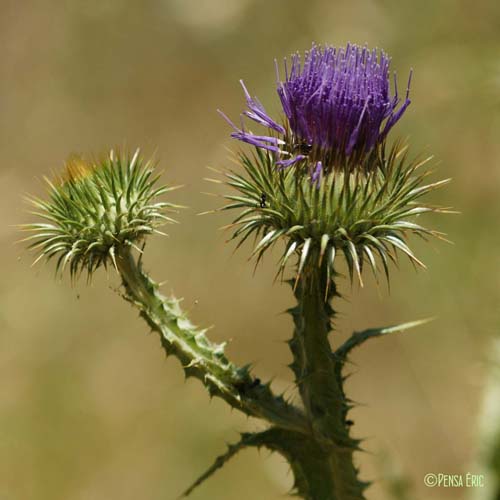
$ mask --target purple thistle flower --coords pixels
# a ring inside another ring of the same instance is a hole
[[[396,112],[400,100],[395,84],[395,95],[391,98],[389,90],[389,58],[384,52],[348,44],[346,48],[322,47],[315,46],[305,54],[303,64],[299,54],[292,56],[292,65],[289,73],[285,63],[285,82],[278,82],[278,92],[283,108],[296,142],[303,142],[324,151],[347,157],[351,156],[354,151],[362,154],[370,152],[376,144],[381,142],[409,105],[409,81],[405,102]]]
[[[389,91],[389,58],[385,52],[349,44],[345,48],[321,47],[314,45],[302,58],[298,53],[292,56],[290,70],[285,59],[285,80],[281,81],[277,67],[278,86],[277,90],[286,119],[284,128],[269,116],[260,102],[251,96],[242,82],[248,108],[242,115],[269,129],[269,135],[256,135],[242,127],[238,128],[224,115],[235,131],[231,137],[273,152],[277,155],[276,164],[282,168],[290,167],[306,159],[311,166],[313,182],[319,183],[321,178],[320,171],[329,171],[337,166],[360,164],[375,147],[383,142],[389,131],[401,117],[410,103],[409,90],[412,73],[410,72],[406,97],[401,104],[395,79],[393,96]]]

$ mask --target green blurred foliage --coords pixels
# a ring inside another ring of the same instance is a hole
[[[261,378],[275,377],[275,385],[292,395],[286,341],[290,334],[291,320],[280,312],[293,304],[289,287],[272,283],[278,251],[253,273],[248,247],[234,255],[219,227],[228,222],[230,215],[197,217],[195,213],[218,206],[221,201],[200,193],[215,190],[202,179],[210,175],[205,166],[222,167],[231,165],[226,147],[237,147],[228,138],[228,125],[215,113],[218,107],[236,118],[244,103],[238,81],[240,77],[271,111],[278,113],[273,59],[310,47],[311,41],[341,44],[350,41],[382,47],[392,55],[402,88],[413,66],[412,104],[397,130],[410,138],[413,153],[436,154],[436,178],[453,177],[453,185],[434,194],[434,201],[457,208],[462,215],[428,217],[427,224],[447,232],[455,245],[418,243],[418,251],[430,270],[416,273],[404,262],[392,282],[391,293],[369,281],[362,290],[342,282],[347,300],[335,305],[341,312],[333,342],[340,342],[351,330],[438,315],[437,321],[405,336],[380,339],[357,352],[348,389],[352,398],[364,404],[353,411],[357,435],[367,437],[365,454],[357,456],[365,479],[381,480],[380,457],[387,452],[413,486],[416,499],[463,499],[465,490],[424,488],[423,477],[427,472],[466,473],[475,452],[475,425],[484,379],[483,359],[488,339],[498,331],[500,294],[499,279],[500,112],[500,3],[495,0],[356,0],[272,0],[144,0],[140,2],[103,0],[72,1],[4,0],[0,4],[0,185],[2,276],[0,290],[0,500],[82,500],[175,498],[239,432],[261,426],[229,411],[221,401],[210,401],[198,381],[184,382],[176,360],[165,360],[157,337],[150,335],[131,307],[114,292],[119,284],[114,272],[101,273],[91,286],[55,282],[51,267],[30,268],[31,257],[17,244],[16,224],[31,221],[21,197],[24,193],[43,194],[42,176],[58,169],[71,153],[99,152],[118,144],[155,154],[168,182],[187,185],[172,200],[192,207],[178,216],[182,224],[169,228],[170,238],[154,238],[147,247],[146,265],[157,280],[167,280],[164,291],[175,290],[200,325],[217,324],[211,335],[217,340],[231,339],[229,354],[239,363],[253,361]],[[282,458],[247,450],[195,493],[192,499],[280,499],[293,483]],[[367,491],[369,500],[383,500],[387,495],[380,481]]]

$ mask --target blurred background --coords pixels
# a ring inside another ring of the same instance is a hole
[[[294,395],[286,341],[291,333],[291,319],[282,312],[294,303],[289,287],[273,281],[278,251],[253,273],[249,245],[235,254],[220,226],[228,223],[232,214],[196,215],[223,202],[202,192],[223,193],[202,178],[214,176],[206,167],[231,167],[227,148],[237,148],[216,108],[236,119],[244,105],[240,77],[273,115],[279,114],[273,60],[318,43],[343,44],[350,41],[384,48],[391,56],[402,89],[413,66],[412,104],[392,135],[409,136],[413,154],[435,155],[435,179],[453,177],[453,184],[435,194],[433,201],[461,210],[461,215],[429,216],[426,224],[446,232],[454,244],[413,242],[429,270],[417,273],[405,262],[393,276],[391,291],[370,281],[364,289],[341,282],[347,300],[337,301],[339,331],[331,337],[335,345],[354,330],[435,316],[434,322],[407,334],[373,341],[355,353],[348,394],[361,405],[352,412],[357,437],[365,437],[367,453],[357,455],[363,478],[376,481],[366,494],[369,500],[389,499],[389,489],[399,489],[403,499],[466,499],[467,489],[425,488],[422,477],[428,472],[458,474],[477,471],[478,424],[488,373],[488,347],[500,328],[499,218],[500,214],[500,3],[496,0],[357,0],[262,0],[24,1],[0,1],[0,186],[2,278],[0,282],[0,500],[151,500],[176,498],[241,431],[258,429],[263,425],[230,411],[222,401],[210,400],[199,381],[184,381],[178,361],[165,358],[158,339],[116,292],[119,282],[114,272],[101,272],[90,286],[55,280],[51,266],[30,267],[33,257],[18,243],[16,224],[30,221],[23,195],[44,193],[43,176],[57,171],[71,153],[99,153],[119,144],[156,157],[168,184],[186,184],[170,198],[191,208],[179,214],[180,225],[168,227],[170,238],[151,238],[144,262],[157,281],[165,281],[164,292],[175,291],[198,324],[215,326],[210,335],[217,341],[229,340],[228,353],[237,363],[255,362],[257,375]],[[192,495],[192,499],[286,499],[293,480],[281,456],[245,450]]]

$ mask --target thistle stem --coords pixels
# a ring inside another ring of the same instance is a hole
[[[251,375],[248,367],[237,367],[226,358],[223,351],[224,346],[211,343],[207,338],[204,331],[194,326],[180,307],[179,300],[162,296],[159,292],[159,286],[142,270],[141,265],[136,262],[129,248],[121,248],[116,257],[116,265],[122,279],[125,291],[125,298],[140,310],[140,314],[154,331],[159,333],[163,347],[168,355],[173,354],[179,359],[187,377],[193,376],[198,379],[205,385],[211,396],[218,396],[225,400],[228,404],[250,416],[261,418],[280,428],[304,434],[309,432],[308,422],[300,409],[288,403],[280,396],[273,394],[269,384],[263,384]]]
[[[359,442],[349,437],[349,427],[346,422],[346,416],[350,406],[345,398],[341,371],[343,360],[337,360],[332,353],[328,337],[332,327],[331,323],[335,313],[330,304],[333,297],[337,295],[335,285],[331,283],[325,298],[328,280],[326,267],[310,266],[302,275],[294,292],[298,305],[289,311],[293,316],[295,327],[293,337],[289,342],[294,360],[291,367],[294,372],[307,417],[311,424],[313,434],[311,447],[316,449],[315,460],[324,463],[323,469],[327,468],[325,481],[330,485],[328,494],[314,495],[306,497],[315,500],[359,500],[364,498],[363,491],[367,485],[357,479],[357,471],[353,464],[353,452],[358,449]],[[310,475],[314,469],[308,462],[307,450],[298,458],[306,475]],[[312,476],[309,483],[314,484]]]
[[[345,418],[349,407],[343,394],[341,370],[343,359],[337,361],[331,351],[328,338],[334,313],[329,301],[336,295],[335,289],[331,288],[326,301],[324,292],[326,283],[324,269],[317,268],[306,270],[294,292],[299,304],[291,310],[295,324],[294,335],[290,343],[294,357],[293,368],[305,410],[304,412],[271,391],[269,384],[263,384],[252,376],[247,367],[237,367],[227,359],[223,352],[223,345],[211,344],[203,331],[193,325],[182,310],[177,299],[164,297],[158,291],[158,286],[143,270],[129,248],[123,248],[116,254],[116,266],[122,278],[126,299],[139,309],[141,315],[152,329],[159,334],[166,353],[175,355],[181,363],[186,375],[196,377],[205,385],[211,396],[219,396],[230,405],[248,415],[266,420],[272,427],[253,443],[280,452],[288,460],[294,472],[297,493],[307,500],[362,500],[366,484],[359,481],[352,460],[353,453],[357,448],[358,442],[350,437]],[[252,446],[252,439],[244,445]]]

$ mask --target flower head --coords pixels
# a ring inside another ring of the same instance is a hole
[[[389,58],[385,52],[349,44],[345,48],[323,47],[314,45],[311,50],[306,52],[303,58],[298,54],[292,56],[290,69],[285,58],[285,78],[282,82],[277,68],[278,83],[277,90],[285,116],[285,125],[281,125],[268,115],[261,103],[251,96],[242,81],[248,108],[242,115],[269,129],[268,134],[258,135],[246,130],[243,124],[240,128],[226,118],[235,130],[232,137],[266,150],[274,152],[277,156],[276,165],[285,168],[302,162],[307,164],[312,178],[316,183],[319,169],[327,172],[337,168],[366,165],[366,156],[383,142],[389,131],[400,118],[410,103],[409,94],[410,75],[405,100],[401,102],[395,81],[394,95],[391,95],[389,83]]]
[[[115,261],[115,256],[123,246],[136,246],[148,235],[156,231],[159,225],[172,220],[163,213],[175,205],[157,200],[159,196],[173,188],[157,186],[158,176],[154,176],[151,164],[143,162],[138,151],[130,158],[122,154],[111,151],[110,155],[102,160],[89,162],[77,157],[72,157],[67,161],[63,172],[54,183],[49,181],[49,197],[47,201],[35,198],[29,200],[37,210],[36,214],[45,221],[26,225],[24,229],[33,233],[27,240],[31,241],[30,247],[40,253],[37,259],[57,257],[57,271],[62,272],[68,265],[72,276],[86,269],[90,275],[100,266]]]
[[[391,147],[386,144],[387,134],[401,117],[410,103],[408,89],[404,99],[400,99],[396,84],[392,95],[389,82],[389,58],[384,52],[349,44],[344,48],[314,46],[302,57],[298,54],[292,56],[290,65],[285,59],[284,80],[280,80],[279,71],[277,89],[285,116],[282,123],[272,118],[257,99],[252,97],[242,82],[247,104],[240,128],[224,115],[234,129],[232,137],[254,146],[254,153],[239,152],[239,160],[244,172],[229,172],[227,184],[238,192],[225,197],[231,202],[222,209],[242,209],[233,222],[233,238],[240,240],[238,247],[251,236],[258,238],[253,253],[260,260],[266,251],[279,241],[284,241],[286,246],[280,261],[280,273],[293,256],[297,257],[296,283],[303,274],[321,265],[330,278],[336,273],[338,256],[343,255],[351,278],[356,274],[361,284],[363,268],[370,267],[377,276],[381,269],[388,277],[390,260],[395,261],[399,252],[405,255],[415,264],[423,265],[408,245],[408,235],[443,237],[442,233],[423,227],[416,219],[421,214],[448,210],[426,204],[422,198],[428,193],[446,184],[449,180],[427,183],[428,172],[423,167],[427,161],[412,160],[408,157],[406,145],[396,140]],[[245,127],[243,118],[247,118],[268,131],[256,134]]]

